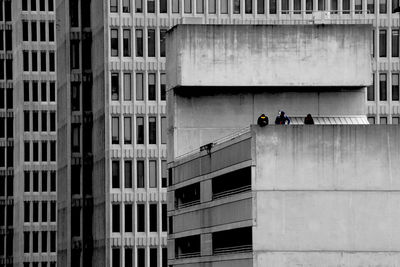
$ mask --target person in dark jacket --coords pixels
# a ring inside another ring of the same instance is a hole
[[[280,111],[278,116],[276,117],[275,124],[278,125],[285,125],[287,121],[288,126],[290,123],[290,118],[287,116],[286,116],[284,111]]]
[[[304,120],[304,124],[307,125],[313,125],[314,123],[314,121],[311,115],[312,114],[308,114],[305,118]]]
[[[267,116],[265,114],[261,114],[257,121],[257,124],[261,127],[263,127],[269,124],[269,120]]]

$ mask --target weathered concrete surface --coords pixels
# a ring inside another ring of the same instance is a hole
[[[400,184],[399,180],[400,166],[400,126],[380,126],[297,126],[287,127],[269,126],[264,128],[253,127],[255,138],[254,147],[256,170],[253,181],[255,215],[256,224],[253,230],[253,244],[258,266],[400,266],[400,229],[398,225],[400,218]]]
[[[167,57],[168,89],[180,86],[366,86],[372,84],[371,69],[371,38],[372,25],[181,25],[174,27],[167,35]]]

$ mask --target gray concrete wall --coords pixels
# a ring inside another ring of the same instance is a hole
[[[372,84],[371,71],[371,44],[372,25],[204,25],[179,25],[172,29],[167,36],[167,59],[168,89],[180,86],[323,86],[364,86]]]
[[[400,170],[400,126],[296,126],[288,127],[270,126],[265,128],[253,127],[255,137],[254,144],[254,152],[256,156],[256,172],[253,189],[257,192],[254,201],[256,208],[256,224],[253,230],[254,248],[257,266],[400,266],[400,233],[398,229],[400,194],[399,174]]]

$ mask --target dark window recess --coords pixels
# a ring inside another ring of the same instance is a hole
[[[72,237],[79,237],[80,235],[80,208],[78,207],[72,207],[71,218],[71,233]]]
[[[120,267],[120,249],[118,248],[113,248],[112,251],[112,267]]]
[[[212,187],[213,199],[225,197],[231,195],[246,192],[251,190],[251,167],[246,168],[242,169],[216,177],[212,179]]]
[[[196,184],[189,185],[185,187],[180,188],[175,191],[175,206],[177,209],[199,204],[200,202],[200,183],[194,183]]]
[[[246,227],[224,231],[212,233],[212,240],[213,254],[241,253],[250,252],[252,251],[252,227]]]
[[[149,212],[150,228],[150,232],[157,232],[157,224],[158,226],[157,219],[157,204],[150,204],[149,207]]]
[[[79,26],[79,22],[78,5],[78,0],[70,0],[70,21],[71,27],[77,27]]]
[[[137,267],[145,267],[145,248],[138,248],[137,251]]]
[[[150,267],[157,267],[158,255],[157,255],[158,253],[157,248],[150,248]]]
[[[143,204],[137,204],[137,232],[144,232],[145,230],[145,205]]]
[[[82,14],[81,19],[82,27],[90,27],[91,23],[90,25],[91,16],[90,18],[90,12],[86,12],[89,10],[90,10],[91,0],[83,0],[85,1],[81,1],[81,10]]]
[[[189,236],[175,239],[175,257],[178,258],[184,258],[199,257],[200,255],[200,235],[195,235],[193,236]]]
[[[120,232],[120,207],[117,203],[116,205],[112,205],[112,232]]]
[[[133,209],[132,204],[125,204],[125,232],[132,232],[133,230],[133,224],[132,220],[133,216]]]
[[[162,204],[162,212],[161,216],[162,222],[162,231],[165,232],[167,231],[167,204]]]

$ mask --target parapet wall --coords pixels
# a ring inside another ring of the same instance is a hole
[[[255,163],[256,171],[253,183],[255,194],[256,224],[253,232],[256,266],[400,266],[400,233],[398,226],[400,211],[400,127],[396,125],[338,126],[292,126],[288,127],[268,126],[264,128],[253,127]]]
[[[178,25],[169,32],[167,38],[167,59],[168,89],[183,86],[339,86],[362,87],[372,84],[371,69],[371,43],[372,25]]]

